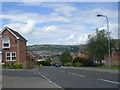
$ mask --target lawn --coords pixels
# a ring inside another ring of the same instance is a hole
[[[94,67],[97,68],[108,69],[109,69],[109,66],[96,66],[98,67]],[[111,66],[110,70],[111,69],[120,69],[120,66]]]

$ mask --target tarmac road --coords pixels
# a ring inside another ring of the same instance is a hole
[[[63,89],[68,88],[107,88],[105,89],[110,88],[117,89],[119,87],[120,83],[118,81],[118,73],[114,73],[102,72],[86,70],[73,68],[57,67],[40,67],[40,68],[29,70],[13,70],[3,69],[3,88],[59,88]]]

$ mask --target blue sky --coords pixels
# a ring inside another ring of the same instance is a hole
[[[6,25],[11,28],[17,31],[25,37],[28,41],[28,45],[39,44],[55,44],[70,45],[74,45],[83,44],[87,42],[87,38],[88,34],[94,33],[96,29],[96,28],[101,29],[106,29],[106,19],[103,17],[99,17],[99,18],[95,15],[99,14],[103,14],[108,16],[109,18],[109,22],[111,34],[112,37],[116,39],[118,38],[118,3],[116,2],[55,2],[28,2],[2,2],[2,14],[0,14],[0,20],[2,20],[0,28],[1,29]]]

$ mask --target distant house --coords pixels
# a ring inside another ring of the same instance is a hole
[[[110,57],[111,64],[112,66],[116,66],[120,65],[120,39],[114,39],[116,42],[115,47],[113,51],[111,56]],[[105,65],[108,66],[109,64],[108,56],[105,56],[104,59],[106,61]]]
[[[26,56],[27,64],[27,68],[34,68],[36,64],[37,60],[37,59],[31,52],[27,51]]]
[[[77,53],[77,57],[84,58],[88,57],[87,56],[87,54],[85,50],[86,49],[86,45],[80,45],[78,50]]]
[[[74,59],[77,57],[78,56],[73,53],[70,53],[73,60]]]
[[[9,64],[15,63],[16,62],[20,62],[22,63],[24,68],[26,68],[26,44],[27,40],[17,32],[13,30],[6,26],[6,27],[3,28],[0,34],[0,49],[1,47],[0,52],[0,59],[2,59],[2,63]]]
[[[51,59],[51,63],[55,63],[53,62],[57,63],[60,63],[61,64],[60,56],[56,56]]]

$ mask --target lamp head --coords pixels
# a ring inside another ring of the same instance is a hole
[[[104,15],[98,14],[97,13],[97,17],[103,16]]]

